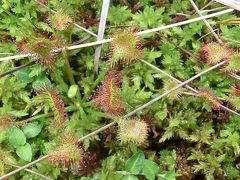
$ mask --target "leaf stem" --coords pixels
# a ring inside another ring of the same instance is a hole
[[[65,63],[64,62],[65,66],[65,71],[67,75],[69,81],[71,85],[72,85],[76,84],[74,78],[71,67],[69,63],[67,52],[65,47],[62,51],[63,56]]]

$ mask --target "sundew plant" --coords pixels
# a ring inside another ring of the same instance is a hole
[[[173,0],[111,0],[1,0],[0,5],[0,179],[17,179],[21,180],[32,179],[130,180],[240,180],[240,13],[240,3],[236,0]]]

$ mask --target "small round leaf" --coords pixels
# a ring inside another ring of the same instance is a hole
[[[143,173],[148,180],[154,180],[156,175],[157,174],[159,170],[159,166],[154,162],[150,160],[145,159],[143,162]]]
[[[16,149],[16,151],[17,155],[22,159],[29,162],[32,160],[32,149],[29,143],[24,144],[26,145],[20,146]]]
[[[41,129],[39,125],[34,123],[28,123],[27,125],[26,123],[22,129],[27,139],[28,138],[32,138],[37,136],[41,131]]]
[[[71,85],[68,91],[68,97],[71,98],[75,97],[78,89],[78,86],[76,85]]]
[[[143,167],[143,162],[145,158],[144,154],[143,152],[139,152],[135,154],[126,161],[125,167],[127,171],[131,173],[136,174],[140,173]]]
[[[16,147],[24,145],[26,142],[26,138],[22,130],[16,127],[14,127],[10,129],[8,136],[9,141],[12,146],[16,148]]]

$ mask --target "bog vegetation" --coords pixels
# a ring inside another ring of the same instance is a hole
[[[202,20],[189,24],[139,36],[138,32],[199,17],[189,0],[155,0],[111,1],[104,34],[104,39],[112,39],[107,43],[102,45],[98,72],[94,72],[94,60],[95,46],[68,50],[69,46],[97,41],[95,37],[80,28],[83,27],[92,32],[97,32],[101,13],[102,1],[98,0],[1,0],[0,5],[0,58],[21,54],[28,54],[28,57],[0,61],[0,176],[6,174],[17,168],[46,155],[45,159],[27,168],[34,171],[33,173],[24,170],[12,175],[9,179],[75,179],[90,180],[94,179],[107,180],[129,180],[146,179],[150,180],[221,179],[240,179],[240,117],[239,113],[240,107],[240,55],[238,50],[240,43],[239,12],[235,11],[212,18],[208,20],[220,40],[216,40]],[[195,1],[203,15],[221,10],[222,5],[205,0]],[[184,86],[178,86],[183,82],[213,66],[217,67]],[[164,93],[166,95],[157,101],[134,111],[138,108]],[[85,138],[84,136],[102,127],[104,129]]]

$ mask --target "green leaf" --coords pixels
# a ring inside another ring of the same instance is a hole
[[[22,129],[27,139],[28,138],[32,138],[37,136],[41,131],[41,129],[39,125],[34,123],[28,123],[27,125],[26,123]]]
[[[165,111],[160,111],[155,114],[156,117],[160,120],[164,120],[167,116],[168,113],[167,110],[163,110]]]
[[[76,85],[71,85],[68,91],[68,97],[71,98],[75,97],[78,90],[78,86]]]
[[[16,111],[14,110],[10,113],[13,115],[15,116],[13,117],[23,117],[28,115],[28,113],[23,111]]]
[[[21,146],[16,149],[16,152],[19,157],[24,160],[30,162],[32,159],[32,151],[31,147],[29,143],[27,143],[23,146]]]
[[[27,69],[22,69],[22,70],[15,73],[14,74],[17,78],[18,79],[24,82],[25,83],[29,83],[33,81],[33,78],[30,78],[29,75],[31,71],[31,69],[29,68],[25,68]]]
[[[119,25],[123,25],[131,16],[131,10],[127,9],[129,8],[125,6],[115,6],[117,7],[112,6],[112,8],[111,6],[109,10],[108,21],[109,21],[114,24]]]
[[[16,148],[16,147],[24,145],[26,142],[26,138],[22,130],[16,127],[14,127],[10,129],[9,134],[9,141],[12,146]]]
[[[147,7],[145,8],[144,8],[143,12],[139,12],[133,15],[132,16],[133,19],[135,23],[136,23],[142,28],[151,28],[155,27],[160,26],[161,23],[162,25],[162,17],[163,19],[162,13],[163,13],[165,9],[163,7],[159,8],[156,9],[156,10],[152,7]]]
[[[138,180],[138,178],[136,176],[132,175],[129,175],[125,176],[121,179],[124,180]]]
[[[154,162],[150,160],[146,160],[146,158],[143,162],[143,170],[142,170],[145,177],[150,180],[154,180],[157,173],[158,173],[159,169],[158,165]]]
[[[145,158],[144,154],[143,152],[139,152],[135,154],[130,158],[126,161],[125,167],[127,171],[131,173],[136,174],[140,173],[143,167],[143,161]]]
[[[39,78],[35,81],[33,82],[32,86],[34,90],[41,90],[42,88],[46,88],[47,86],[47,88],[51,87],[51,81],[46,77],[41,77]]]

